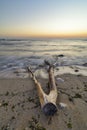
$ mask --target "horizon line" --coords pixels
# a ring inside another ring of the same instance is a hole
[[[87,38],[87,32],[82,32],[84,33],[78,32],[80,33],[76,33],[70,34],[72,33],[67,34],[66,32],[66,34],[64,33],[60,34],[62,33],[58,34],[60,33],[56,34],[55,33],[53,34],[48,33],[47,35],[47,33],[43,34],[42,33],[40,34],[41,33],[33,34],[28,34],[24,33],[20,34],[2,34],[1,33],[0,38],[7,38],[5,37],[10,38]]]

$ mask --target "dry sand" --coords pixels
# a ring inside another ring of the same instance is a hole
[[[37,91],[33,82],[31,78],[23,79],[0,79],[0,130],[87,130],[87,77],[79,75],[77,76],[75,75],[66,74],[59,76],[60,77],[65,81],[63,82],[59,82],[58,86],[57,84],[58,90],[58,94],[59,94],[57,102],[58,107],[58,111],[51,120],[43,114],[40,108],[40,105],[37,93]],[[43,79],[38,79],[41,83],[43,87],[43,89],[47,91],[48,81],[49,80]],[[67,107],[65,108],[60,108],[58,104],[60,102],[62,102],[67,104]]]

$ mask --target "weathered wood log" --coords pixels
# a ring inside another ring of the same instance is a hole
[[[29,67],[27,68],[28,72],[31,72],[32,76],[33,79],[37,89],[39,98],[40,100],[41,108],[44,114],[48,116],[50,116],[54,115],[57,111],[57,107],[56,103],[57,97],[57,89],[54,76],[54,71],[52,66],[50,66],[49,69],[49,79],[50,91],[48,95],[44,92],[41,86],[41,85],[36,78],[34,74]]]

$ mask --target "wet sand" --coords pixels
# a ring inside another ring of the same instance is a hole
[[[57,82],[58,95],[59,94],[57,101],[58,111],[52,118],[52,120],[49,120],[49,117],[47,117],[43,114],[41,110],[39,101],[36,88],[31,78],[30,77],[28,78],[23,79],[19,78],[9,79],[2,78],[4,79],[0,79],[0,130],[87,130],[87,76],[76,75],[68,74],[62,74],[64,75],[56,76],[56,79],[58,78],[62,78],[64,80],[63,83],[60,79],[59,84],[57,80],[56,80]],[[41,83],[42,86],[45,91],[48,91],[48,81],[47,79],[39,78],[38,79]],[[60,102],[67,104],[67,107],[63,108],[62,109],[59,105]]]

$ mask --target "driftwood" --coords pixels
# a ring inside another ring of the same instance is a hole
[[[48,70],[49,75],[49,79],[50,91],[48,95],[44,92],[41,86],[41,85],[37,80],[34,74],[28,66],[27,70],[28,68],[28,73],[29,71],[32,75],[33,80],[37,89],[40,102],[41,106],[41,108],[44,114],[48,116],[50,116],[54,115],[57,111],[57,107],[56,103],[57,97],[57,89],[55,81],[54,74],[53,66],[49,66],[49,72]]]

